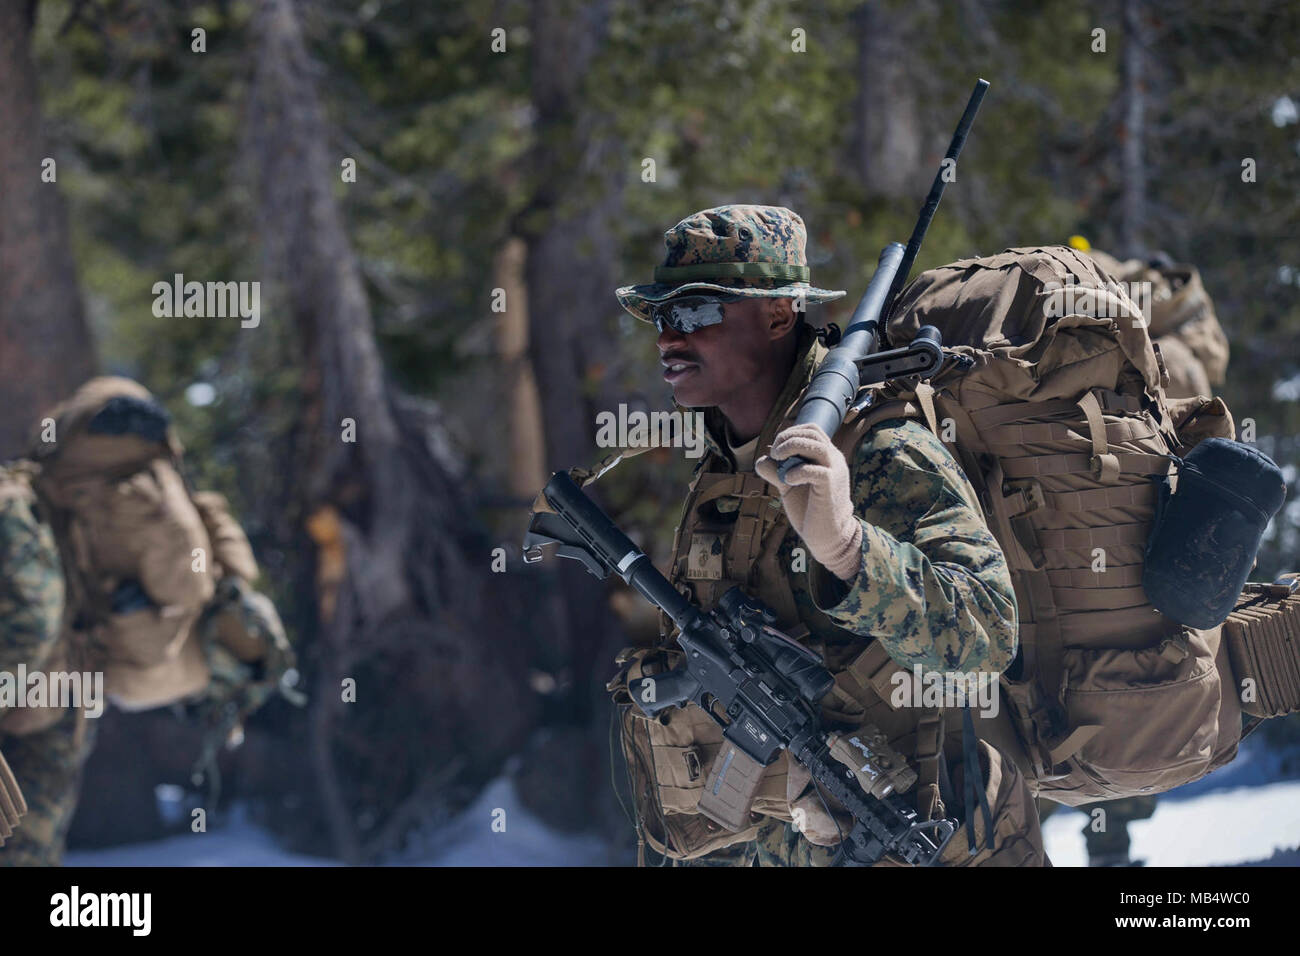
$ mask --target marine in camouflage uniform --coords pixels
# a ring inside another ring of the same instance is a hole
[[[144,692],[156,695],[158,683],[173,684],[188,713],[208,731],[196,768],[209,773],[211,801],[216,803],[216,754],[222,745],[242,738],[242,722],[276,692],[301,700],[282,680],[295,658],[272,602],[251,587],[259,572],[249,542],[220,494],[199,491],[186,499],[202,528],[216,582],[215,592],[197,611],[196,633],[205,688],[192,692],[185,669],[172,669],[179,657],[144,663],[129,656],[125,663],[151,679]],[[67,579],[50,512],[45,514],[52,450],[39,443],[32,452],[43,464],[26,461],[0,471],[0,672],[13,673],[21,663],[30,671],[104,671],[124,665],[87,634],[87,608],[65,609],[76,590]],[[59,865],[78,797],[82,769],[94,746],[97,722],[78,707],[60,712],[19,708],[0,713],[0,747],[29,807],[11,838],[0,849],[0,865]],[[75,447],[76,436],[85,432],[124,441],[121,447],[134,455],[141,443],[125,444],[138,438],[166,444],[179,459],[180,448],[165,410],[139,384],[120,378],[96,378],[51,412],[64,446]],[[156,605],[140,581],[120,580],[118,589],[133,588],[148,608]],[[114,480],[114,467],[100,462],[89,470],[103,469],[105,480]],[[98,579],[98,568],[86,567],[78,573]],[[148,552],[155,562],[161,560],[157,551]],[[188,551],[180,559],[190,568]],[[68,618],[81,618],[75,629]]]
[[[668,255],[653,284],[618,289],[619,302],[634,316],[659,325],[658,348],[678,405],[705,408],[707,455],[697,471],[757,472],[781,493],[781,504],[790,520],[778,560],[807,642],[821,649],[832,671],[874,639],[906,670],[1002,672],[1015,655],[1017,618],[1014,593],[1003,554],[986,525],[970,485],[938,438],[918,422],[897,417],[876,423],[856,447],[851,464],[812,426],[787,427],[788,415],[826,351],[798,313],[769,325],[793,299],[816,304],[844,295],[810,286],[804,256],[805,228],[800,217],[784,208],[732,205],[696,213],[665,234]],[[769,818],[751,841],[729,846],[690,861],[694,865],[830,865],[835,848],[813,843],[788,820]],[[655,305],[686,296],[725,296],[723,321],[684,332],[672,324],[691,325],[690,298],[685,299],[686,321],[671,319]],[[838,502],[844,541],[816,544],[825,524],[824,487],[835,487],[837,468],[843,500]],[[738,398],[755,378],[766,375],[785,386],[769,389],[770,408],[738,414]],[[1008,762],[1003,772],[1030,813],[1028,842],[1039,838],[1026,783]],[[771,459],[800,453],[812,463],[791,471],[788,484],[776,481]],[[790,370],[746,366],[747,358],[763,354],[764,338],[781,339],[770,351],[773,366],[792,355]],[[793,558],[797,546],[813,554],[804,571]],[[1040,844],[1025,860],[1046,865]]]
[[[95,725],[79,708],[65,708],[59,715],[16,708],[0,712],[0,747],[21,789],[28,808],[11,837],[0,848],[0,866],[58,865],[77,801],[82,768],[94,745]],[[0,672],[15,674],[21,664],[30,672],[46,669],[60,656],[65,594],[65,583],[53,534],[40,515],[36,500],[20,470],[0,468]]]

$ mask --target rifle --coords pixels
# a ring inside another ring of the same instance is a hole
[[[919,216],[907,246],[892,241],[882,250],[876,269],[841,338],[819,366],[806,391],[795,424],[815,424],[827,435],[833,437],[861,386],[911,376],[927,379],[938,369],[944,357],[940,332],[934,326],[921,327],[909,345],[879,352],[881,316],[887,316],[904,285],[946,186],[945,172],[960,154],[989,83],[979,78],[973,90]],[[779,463],[778,475],[782,479],[804,460],[796,455]]]
[[[555,473],[542,491],[553,512],[537,511],[523,540],[525,562],[540,561],[543,547],[555,544],[558,556],[578,560],[600,580],[614,572],[672,620],[680,630],[676,640],[686,658],[678,668],[628,682],[633,702],[649,718],[672,706],[698,705],[723,728],[724,744],[711,771],[700,804],[701,811],[734,831],[743,827],[762,769],[772,763],[783,749],[807,768],[813,779],[851,813],[854,823],[841,845],[840,860],[849,865],[872,865],[889,852],[914,865],[933,865],[958,825],[953,819],[918,821],[916,810],[897,793],[912,781],[896,771],[907,763],[880,741],[863,742],[864,733],[848,740],[827,734],[817,706],[835,680],[817,655],[774,627],[775,613],[737,588],[730,589],[710,613],[699,609],[673,587],[653,564],[564,471]],[[832,758],[832,750],[848,754],[855,768]]]

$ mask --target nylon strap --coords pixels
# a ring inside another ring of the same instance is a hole
[[[994,825],[978,757],[978,745],[969,703],[963,706],[962,748],[965,767],[964,776],[966,794],[965,805],[965,820],[967,827],[969,856],[976,856],[980,844],[992,850],[994,839]],[[981,813],[985,828],[983,840],[976,843],[974,817],[976,805]]]
[[[916,384],[915,391],[927,424],[930,430],[937,437],[941,436],[936,413],[934,397],[935,391],[929,382],[922,381]]]
[[[756,474],[746,472],[727,474],[731,481],[721,480],[714,483],[696,497],[694,503],[695,507],[721,497],[753,498],[757,497],[772,498],[779,501],[779,496],[773,494],[770,486]]]
[[[915,758],[917,762],[917,807],[920,820],[924,823],[937,818],[944,810],[939,782],[944,738],[944,708],[937,708],[927,712],[917,723],[916,734]]]
[[[1014,402],[971,411],[971,417],[982,433],[995,426],[1013,422],[1075,412],[1079,401],[1068,399],[1053,399],[1039,402]],[[1108,411],[1140,412],[1142,408],[1140,400],[1135,397],[1124,395],[1105,389],[1094,389],[1103,408]]]
[[[1154,486],[1149,482],[1137,483],[1084,491],[1062,492],[1043,492],[1046,508],[1063,512],[1088,512],[1114,508],[1154,508],[1156,498]]]
[[[1075,589],[1057,589],[1054,594],[1056,606],[1062,610],[1081,611],[1104,611],[1143,606],[1151,602],[1142,586],[1126,587]]]
[[[1050,758],[1054,766],[1077,753],[1094,737],[1103,729],[1100,725],[1081,725],[1077,727],[1050,751]]]
[[[1092,571],[1089,567],[1081,568],[1047,569],[1046,574],[1054,589],[1071,588],[1093,589],[1098,587],[1099,582],[1104,582],[1113,587],[1139,587],[1143,576],[1144,564],[1140,564],[1107,566],[1103,572]]]
[[[1086,550],[1098,548],[1145,545],[1149,537],[1151,525],[1149,521],[1129,524],[1120,524],[1097,528],[1060,529],[1058,530],[1037,528],[1037,539],[1043,551]]]
[[[1027,672],[1035,675],[1042,697],[1041,705],[1048,713],[1049,726],[1055,729],[1064,726],[1065,718],[1063,695],[1065,682],[1064,651],[1055,593],[1045,571],[1032,569],[1013,572],[1013,579],[1019,581],[1018,599],[1023,592],[1025,599],[1020,605],[1021,609],[1028,607],[1034,616],[1028,643],[1032,643],[1034,660],[1026,661]],[[1034,670],[1027,670],[1030,664]]]
[[[652,449],[651,445],[637,447],[621,448],[604,457],[589,467],[574,467],[567,470],[570,476],[581,489],[593,483],[623,460],[640,455]],[[531,508],[532,513],[554,513],[554,510],[546,499],[544,492],[539,492]]]
[[[1071,474],[1099,478],[1095,465],[1096,457],[1083,454],[1055,454],[1002,459],[1004,471],[1009,478],[1027,478]],[[1163,474],[1167,472],[1170,462],[1164,456],[1153,454],[1109,454],[1101,457],[1104,462],[1100,474],[1101,480],[1114,480],[1121,472],[1132,474]],[[1113,478],[1106,478],[1110,463],[1104,460],[1114,458]]]
[[[1082,396],[1077,405],[1083,411],[1088,427],[1093,450],[1093,456],[1090,462],[1094,475],[1107,484],[1113,483],[1120,475],[1120,466],[1118,456],[1110,453],[1107,440],[1106,429],[1098,399],[1094,392],[1090,391]]]
[[[1018,424],[1014,423],[990,427],[986,434],[991,450],[997,452],[998,448],[1021,449],[1026,445],[1077,441],[1080,437],[1074,424],[1061,422]],[[1158,434],[1153,423],[1143,418],[1132,418],[1104,423],[1106,440],[1116,443],[1146,439]]]
[[[879,640],[872,640],[863,652],[851,661],[844,669],[863,687],[871,687],[879,698],[892,707],[891,698],[894,685],[892,681],[893,674],[904,669],[891,658]]]

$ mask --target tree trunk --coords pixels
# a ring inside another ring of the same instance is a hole
[[[402,837],[398,826],[448,783],[446,769],[467,757],[478,783],[521,744],[535,710],[524,667],[527,611],[508,575],[491,574],[492,547],[472,516],[471,506],[435,451],[436,410],[397,393],[387,381],[359,268],[332,192],[340,176],[295,8],[289,0],[262,0],[253,34],[261,38],[249,115],[249,136],[258,182],[268,259],[283,288],[283,302],[298,334],[306,367],[303,401],[308,413],[300,503],[318,550],[318,630],[312,650],[316,671],[309,732],[314,773],[336,852],[350,862],[374,859]]]
[[[908,73],[909,47],[906,36],[906,24],[911,15],[904,9],[881,10],[877,3],[861,5],[852,15],[853,30],[857,41],[857,72],[858,88],[853,115],[854,133],[851,142],[851,166],[868,199],[911,197],[928,175],[922,167],[923,135],[917,105],[915,78]]]
[[[590,64],[604,37],[609,1],[546,0],[533,6],[532,92],[539,140],[526,166],[535,178],[534,200],[522,219],[528,244],[526,272],[531,355],[540,393],[548,471],[592,463],[596,410],[586,396],[600,392],[596,368],[610,359],[616,347],[607,318],[615,305],[618,238],[613,227],[621,205],[619,147],[605,131],[606,125],[586,106],[583,85]],[[580,725],[590,722],[603,689],[595,674],[609,669],[608,653],[616,627],[601,584],[588,576],[566,568],[560,575],[560,604],[555,610],[557,635],[567,661],[572,689],[571,714]]]
[[[44,182],[42,161],[51,155],[42,133],[37,79],[29,48],[35,3],[0,2],[0,400],[4,411],[0,418],[0,460],[21,455],[37,423],[38,416],[93,374],[96,364],[94,346],[87,327],[68,235],[66,214],[56,182]]]
[[[1144,157],[1147,35],[1141,0],[1123,0],[1124,46],[1121,89],[1124,111],[1121,140],[1121,162],[1122,186],[1120,240],[1122,258],[1146,255],[1144,236],[1147,214],[1146,170]]]
[[[496,345],[508,424],[508,447],[504,481],[510,496],[519,501],[530,502],[545,483],[547,476],[540,403],[536,379],[528,351],[529,333],[527,290],[524,280],[526,245],[522,239],[511,236],[494,257],[493,288],[503,290],[506,308],[499,316],[495,329]]]

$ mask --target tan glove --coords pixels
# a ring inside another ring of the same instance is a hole
[[[755,471],[767,482],[777,487],[788,519],[817,562],[842,581],[852,581],[861,566],[862,527],[855,515],[850,493],[850,477],[846,459],[817,425],[793,425],[777,434],[768,456],[761,457],[755,464]],[[797,455],[808,461],[788,472],[786,484],[779,480],[777,462]]]

